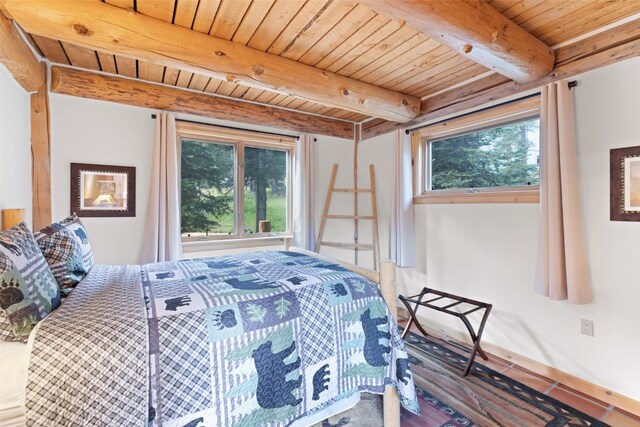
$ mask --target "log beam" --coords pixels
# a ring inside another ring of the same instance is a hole
[[[86,98],[113,102],[142,107],[197,115],[210,118],[240,122],[291,130],[299,132],[325,135],[343,138],[353,139],[353,123],[269,106],[234,100],[207,94],[188,91],[166,86],[63,67],[53,66],[51,70],[51,92]]]
[[[551,71],[554,63],[554,54],[552,49],[497,11],[483,0],[360,0],[363,4],[384,15],[400,20],[406,21],[407,25],[450,47],[456,52],[492,70],[521,83],[536,81]]]
[[[533,82],[521,84],[499,75],[492,75],[426,99],[422,101],[421,114],[409,122],[401,124],[383,120],[372,120],[362,124],[363,140],[404,128],[411,127],[470,109],[536,88],[551,82],[568,78],[627,59],[640,56],[640,19],[606,31],[556,50],[557,63],[553,71],[546,76]]]
[[[31,140],[32,162],[32,196],[33,230],[38,230],[52,223],[51,198],[50,148],[50,125],[49,102],[48,94],[46,85],[44,85],[35,93],[31,94],[30,105],[31,103]]]
[[[218,38],[96,1],[74,2],[72,7],[68,2],[59,0],[41,1],[8,0],[5,5],[15,20],[29,33],[51,38],[104,52],[147,61],[156,64],[178,68],[216,78],[294,96],[329,106],[401,122],[408,121],[419,113],[419,99],[362,82],[285,58],[254,49],[239,43]]]
[[[40,63],[34,55],[10,20],[0,13],[0,63],[6,66],[19,84],[28,92],[36,92],[44,85],[46,72],[44,63]]]

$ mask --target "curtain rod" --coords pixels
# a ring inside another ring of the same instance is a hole
[[[536,92],[531,94],[514,99],[490,106],[452,117],[435,122],[404,130],[407,135],[416,130],[450,121],[456,119],[468,116],[477,113],[489,110],[498,107],[511,104],[520,101],[538,96],[540,96],[540,92]],[[576,80],[567,82],[569,89],[576,87],[578,83]]]
[[[237,127],[221,125],[201,122],[183,119],[176,119],[177,122],[181,122],[204,125],[215,126],[227,129],[237,130],[260,133],[265,134],[283,137],[299,139],[300,135],[289,135],[271,132],[265,131],[258,131],[241,128]],[[157,115],[155,114],[151,114],[151,119],[156,119]],[[318,140],[315,137],[314,140]]]

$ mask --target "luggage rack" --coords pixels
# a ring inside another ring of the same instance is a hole
[[[400,295],[399,298],[402,301],[409,312],[410,318],[403,332],[402,337],[404,339],[408,333],[413,323],[426,336],[430,336],[417,319],[417,310],[421,307],[426,307],[460,318],[469,332],[473,345],[463,376],[467,376],[473,364],[476,355],[479,354],[485,361],[489,358],[480,346],[480,342],[483,331],[490,312],[492,308],[492,304],[486,303],[425,287],[419,294],[407,297]],[[485,309],[477,334],[466,316],[481,309]],[[462,313],[450,309],[465,303],[475,307]],[[442,306],[438,306],[430,303],[447,298],[455,302]],[[436,295],[436,297],[425,301],[422,300],[428,295]]]

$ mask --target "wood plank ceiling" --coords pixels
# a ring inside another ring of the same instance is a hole
[[[104,0],[108,4],[127,9],[200,32],[244,44],[251,47],[368,83],[418,97],[428,96],[487,72],[485,68],[461,56],[439,43],[397,21],[384,17],[354,1],[346,0]],[[42,54],[53,63],[64,64],[220,95],[293,109],[356,122],[367,120],[368,116],[322,105],[294,97],[207,77],[182,70],[98,52],[55,40],[30,35]],[[640,0],[488,0],[492,6],[536,37],[551,46],[561,43],[626,17],[640,12]]]

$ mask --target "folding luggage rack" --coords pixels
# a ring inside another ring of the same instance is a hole
[[[480,342],[483,331],[490,312],[492,308],[492,304],[482,302],[432,289],[426,287],[417,295],[407,297],[400,295],[399,297],[409,312],[410,319],[405,328],[402,335],[403,339],[405,338],[413,324],[426,336],[430,336],[417,319],[417,310],[421,307],[426,307],[460,318],[469,332],[473,345],[463,376],[467,376],[478,352],[483,359],[488,360],[488,357],[480,346]],[[467,317],[468,315],[481,309],[485,309],[477,334],[472,325]],[[462,312],[451,310],[454,307],[465,303],[474,307],[469,310]],[[438,306],[431,303],[446,298],[453,300],[455,302],[442,306]],[[436,297],[425,301],[422,300],[428,295],[436,295]]]

